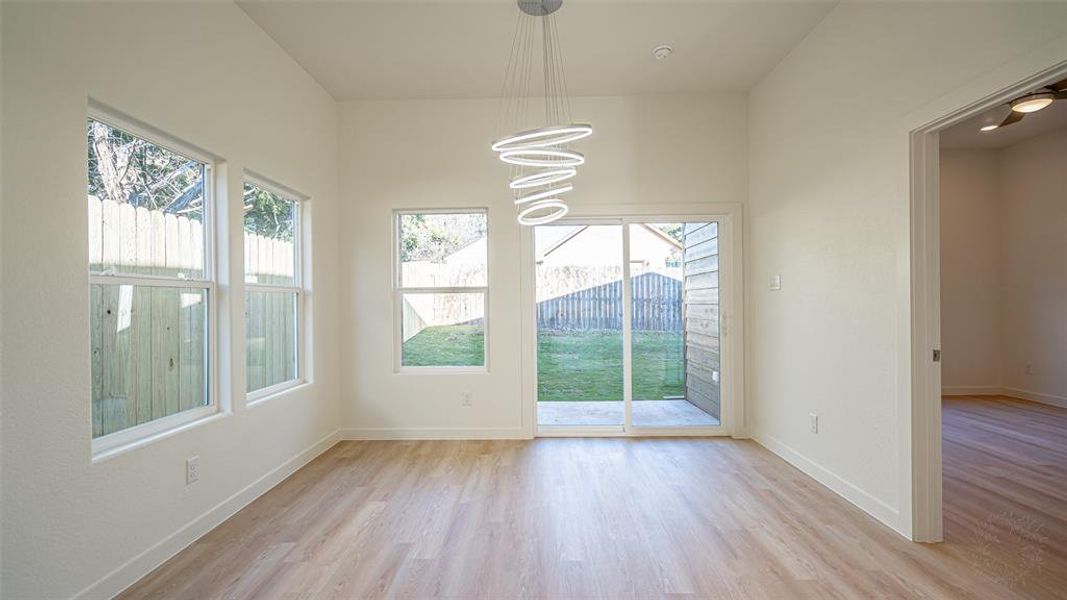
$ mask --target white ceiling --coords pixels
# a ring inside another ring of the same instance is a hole
[[[402,2],[371,2],[359,0],[343,2],[237,0],[240,7],[338,100],[383,98],[491,97],[499,95],[518,10],[513,0]],[[566,64],[569,91],[573,95],[616,95],[721,91],[747,91],[774,67],[830,11],[837,2],[671,1],[660,0],[626,1],[566,0],[556,17]],[[671,44],[676,52],[666,61],[656,61],[650,53],[654,45]]]
[[[981,132],[979,128],[991,119],[995,122],[1003,120],[1009,110],[1006,105],[979,115],[945,130],[940,134],[940,144],[943,149],[997,149],[1007,147],[1044,133],[1067,127],[1067,101],[1057,101],[1048,107],[1040,111],[1026,115],[1023,120],[1006,127],[987,132]]]

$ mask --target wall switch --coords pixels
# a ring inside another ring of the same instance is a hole
[[[472,406],[472,396],[470,391],[465,391],[461,393],[462,401],[462,406],[467,407]]]
[[[1026,363],[1024,373],[1027,375],[1032,375],[1033,373],[1033,365],[1029,363]]]
[[[814,413],[809,413],[809,425],[811,433],[818,434],[818,414],[813,412]]]
[[[199,456],[194,456],[187,459],[186,464],[186,484],[189,485],[199,480],[200,469],[199,464]]]
[[[773,291],[777,291],[781,289],[781,275],[777,274],[773,275],[769,278],[768,288]]]

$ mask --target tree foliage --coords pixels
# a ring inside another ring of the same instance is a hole
[[[293,237],[293,215],[294,202],[257,186],[247,183],[244,187],[244,225],[246,231],[270,238],[291,241]]]
[[[88,176],[88,194],[99,198],[165,212],[180,214],[198,220],[202,219],[204,191],[204,165],[106,124],[90,119],[87,124]]]
[[[400,236],[401,261],[423,261],[440,262],[453,253],[486,236],[487,230],[486,215],[481,213],[467,214],[401,214]]]
[[[203,219],[205,165],[122,130],[89,118],[87,125],[88,194],[97,198],[184,216],[199,221]],[[245,226],[247,231],[276,239],[293,240],[293,201],[247,183],[244,188]]]

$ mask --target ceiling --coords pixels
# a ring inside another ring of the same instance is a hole
[[[336,99],[491,97],[499,95],[518,10],[512,0],[393,2],[348,1],[344,2],[238,0],[238,5]],[[650,0],[640,2],[568,0],[556,15],[571,95],[617,95],[748,90],[764,76],[837,4],[833,2],[672,1]],[[665,61],[655,61],[651,51],[658,44],[671,44],[676,52]]]
[[[997,149],[1007,147],[1044,133],[1067,127],[1067,101],[1056,101],[1046,108],[1037,112],[1026,115],[1023,120],[1006,127],[987,132],[979,131],[980,127],[988,122],[987,118],[997,122],[1004,118],[1009,110],[1006,105],[971,118],[941,132],[940,137],[940,147],[948,149]]]

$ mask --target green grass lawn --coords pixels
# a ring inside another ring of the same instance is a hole
[[[621,331],[547,331],[538,332],[538,401],[623,400],[623,340]],[[664,332],[634,331],[633,336],[633,399],[638,400],[658,400],[668,396],[679,396],[684,394],[682,339],[681,332]]]
[[[538,337],[538,401],[619,400],[623,399],[622,332],[610,331],[540,331]],[[634,400],[656,400],[684,394],[682,337],[680,332],[660,332],[634,331],[633,336]],[[408,366],[480,366],[484,364],[484,333],[482,327],[457,325],[428,327],[403,344],[403,365]]]
[[[404,343],[402,347],[402,362],[404,366],[484,366],[484,329],[480,326],[453,325],[455,326],[437,326],[427,327]]]

